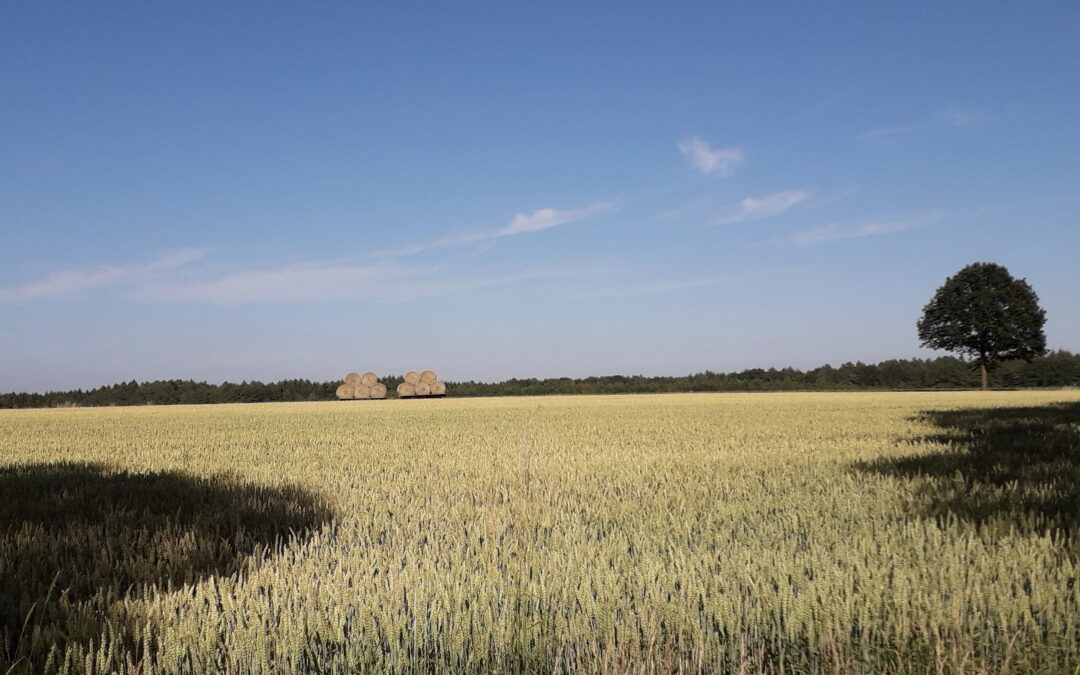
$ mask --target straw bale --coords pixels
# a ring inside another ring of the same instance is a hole
[[[444,382],[438,380],[431,383],[430,388],[430,393],[433,395],[445,395],[446,391],[446,386]]]
[[[366,399],[370,398],[370,386],[360,383],[356,385],[355,384],[353,398],[356,399]]]
[[[387,389],[384,383],[377,382],[370,386],[370,398],[375,399],[385,399],[387,394]]]
[[[438,379],[435,372],[432,370],[425,370],[420,373],[420,382],[424,383],[429,385],[434,382]]]
[[[338,386],[336,391],[336,395],[338,399],[351,399],[353,396],[353,387],[349,384],[343,384]]]
[[[416,395],[421,396],[425,396],[431,394],[430,388],[430,384],[423,382],[419,382],[415,387]]]
[[[397,391],[400,397],[410,397],[416,394],[415,386],[407,381],[402,383],[397,387]]]
[[[372,372],[366,372],[361,378],[361,382],[365,385],[370,386],[378,382],[378,378],[376,374]]]
[[[415,385],[420,382],[420,374],[414,370],[409,370],[404,376],[404,382],[411,385]]]
[[[358,383],[361,379],[360,375],[354,372],[351,372],[346,375],[344,379],[344,383],[349,384],[354,384]]]

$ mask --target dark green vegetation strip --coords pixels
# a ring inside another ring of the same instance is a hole
[[[873,364],[845,363],[837,368],[827,365],[806,371],[789,368],[752,369],[729,373],[707,372],[683,376],[601,376],[581,378],[513,379],[497,383],[475,382],[447,382],[448,396],[461,397],[702,392],[888,390],[968,389],[979,386],[979,374],[971,365],[954,357],[930,359],[896,359]],[[272,383],[254,382],[211,384],[186,380],[139,382],[134,381],[88,390],[74,390],[42,394],[22,393],[0,394],[0,408],[32,408],[66,406],[157,405],[257,402],[336,401],[335,391],[341,382],[315,382],[308,380],[287,380]],[[1080,355],[1061,350],[1028,362],[1018,361],[1003,363],[993,377],[996,388],[1044,388],[1080,386]],[[392,399],[402,379],[399,375],[381,378]]]

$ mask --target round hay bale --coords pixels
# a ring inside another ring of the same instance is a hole
[[[362,383],[355,385],[354,390],[353,399],[366,399],[370,398],[370,387]]]
[[[397,388],[398,395],[401,397],[413,397],[416,393],[414,385],[408,382],[402,382]]]
[[[378,382],[378,378],[376,374],[372,372],[366,372],[361,378],[362,384],[369,386],[373,385]]]
[[[361,380],[361,376],[354,372],[350,372],[345,376],[344,383],[349,384],[355,384]]]
[[[384,383],[377,382],[370,386],[370,398],[375,399],[385,399],[387,394],[387,389]]]
[[[336,395],[338,399],[351,399],[353,396],[353,389],[351,385],[347,384],[343,384],[338,386],[336,391]]]
[[[431,383],[430,388],[430,393],[433,395],[445,395],[446,391],[446,385],[441,381],[436,381]]]
[[[430,388],[430,384],[425,382],[419,382],[415,387],[416,395],[421,396],[425,396],[430,395],[431,391]]]
[[[436,373],[432,370],[425,370],[420,373],[420,382],[424,383],[429,385],[437,380]]]
[[[404,382],[411,385],[417,385],[420,381],[420,374],[414,370],[409,370],[404,376]]]

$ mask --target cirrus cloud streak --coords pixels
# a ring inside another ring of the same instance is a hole
[[[188,283],[160,283],[148,284],[136,290],[135,296],[146,300],[223,305],[286,303],[312,303],[360,300],[401,302],[553,277],[566,274],[567,270],[549,269],[533,269],[497,276],[469,276],[457,275],[440,270],[407,268],[384,265],[328,265],[310,264],[241,272],[210,280]]]
[[[93,269],[60,271],[48,274],[44,280],[12,287],[0,288],[0,301],[21,301],[61,299],[104,287],[138,283],[150,280],[166,272],[202,258],[208,253],[208,249],[185,249],[167,253],[148,263],[133,265],[104,265]]]
[[[885,221],[874,221],[853,225],[832,224],[795,233],[779,241],[778,243],[797,246],[805,246],[840,240],[856,239],[897,233],[926,226],[936,220],[936,216],[931,215],[907,220]]]
[[[813,193],[808,190],[790,190],[757,197],[747,197],[740,200],[738,208],[731,213],[715,220],[714,224],[731,224],[764,219],[778,215],[809,198]]]

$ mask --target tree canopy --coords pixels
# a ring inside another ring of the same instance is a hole
[[[946,280],[926,306],[917,324],[919,338],[923,346],[956,353],[981,367],[983,389],[988,387],[988,373],[998,362],[1017,359],[1028,361],[1046,352],[1046,338],[1043,330],[1047,313],[1039,306],[1037,294],[1024,279],[1015,279],[1004,266],[994,263],[979,262],[968,265]]]

